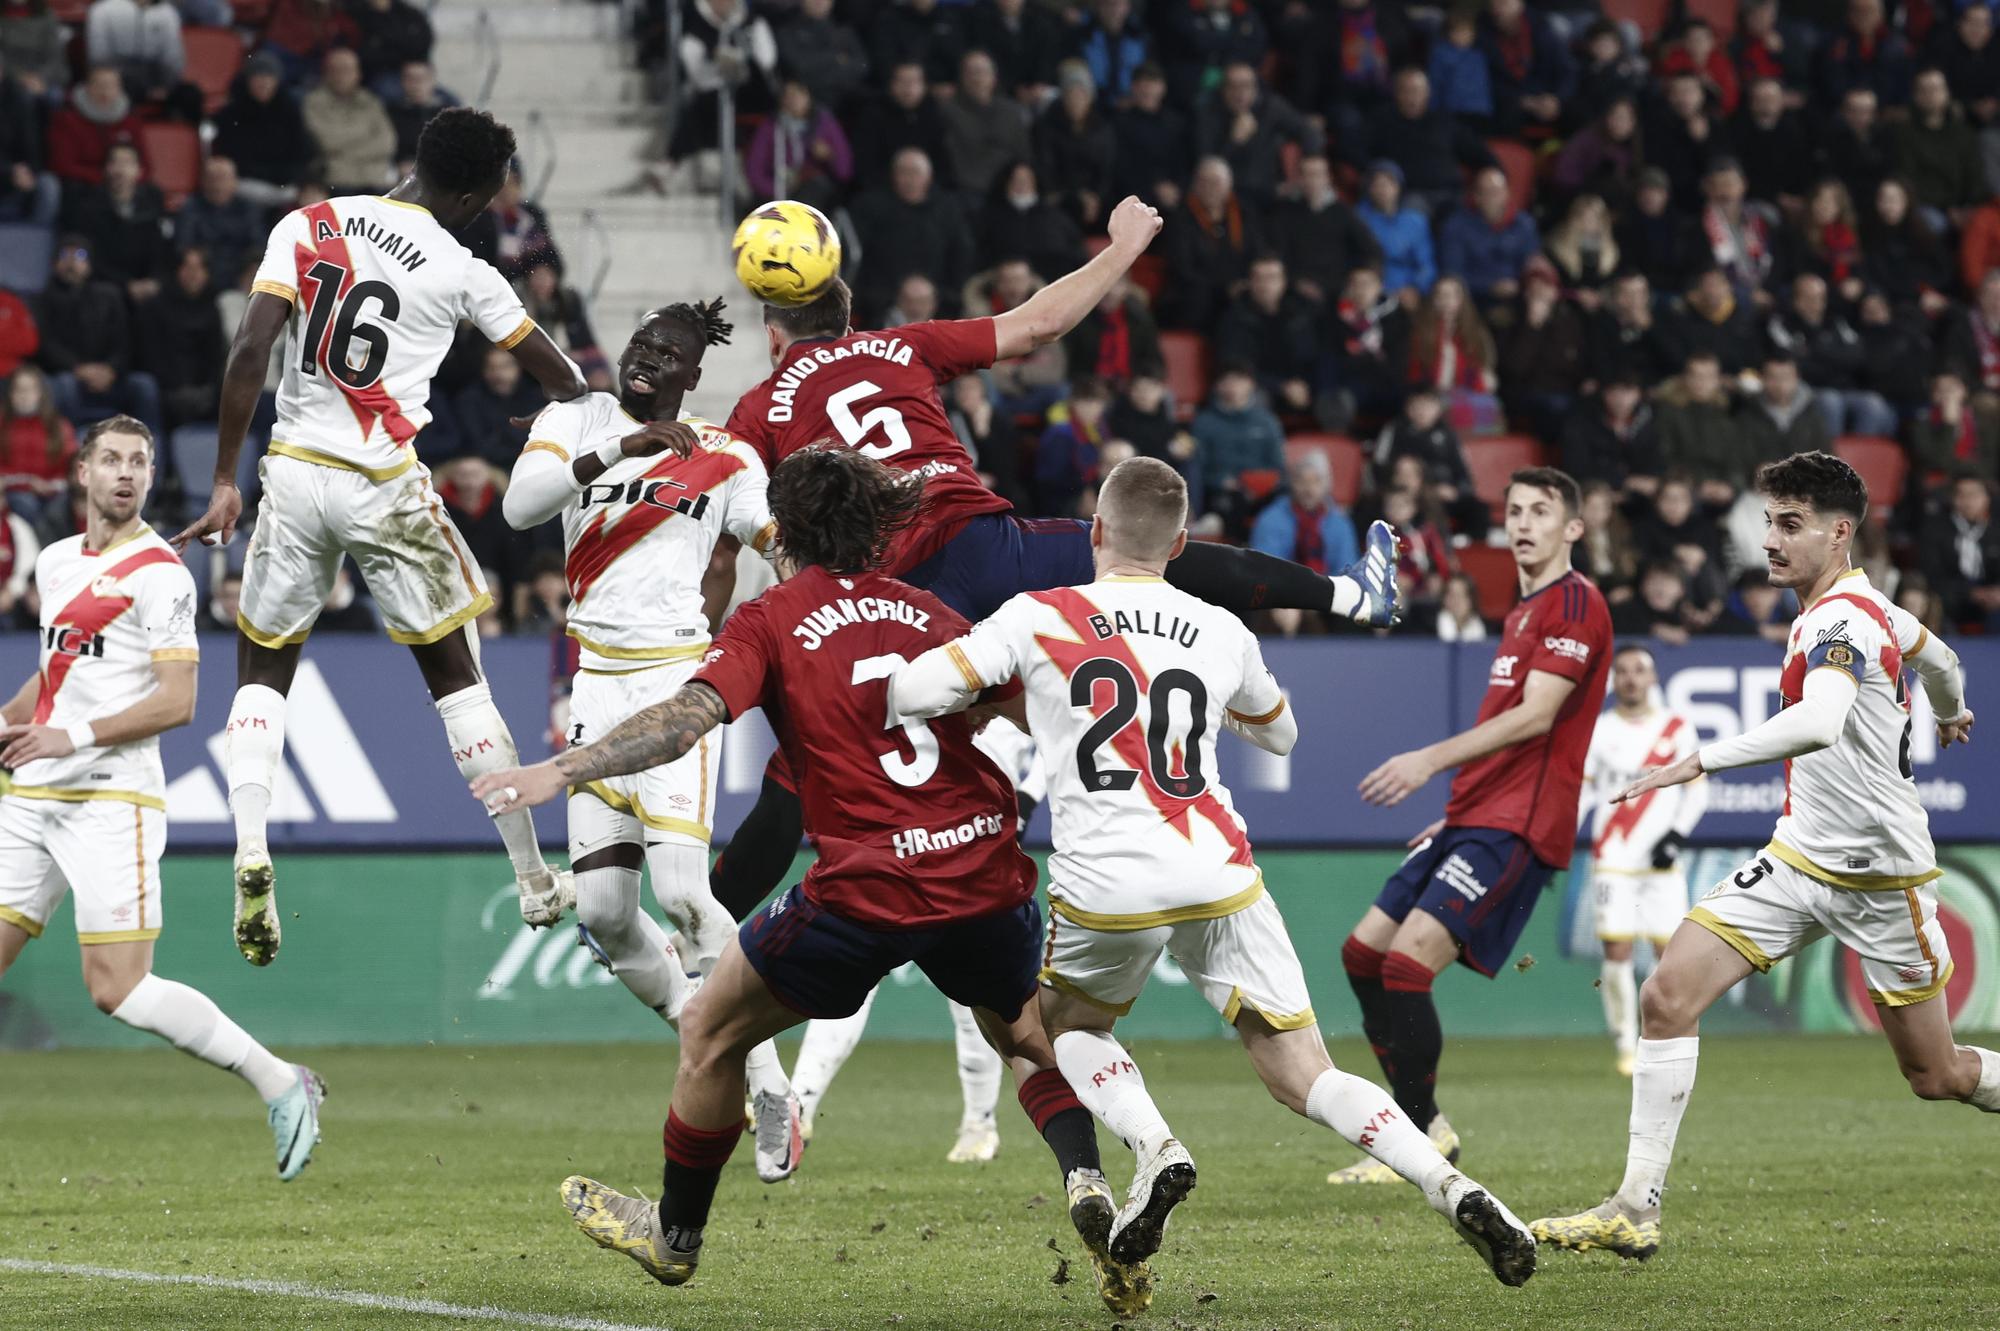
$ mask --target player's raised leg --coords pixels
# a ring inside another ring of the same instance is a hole
[[[1877,1012],[1901,1071],[1914,1094],[1925,1100],[1960,1100],[1988,1113],[2000,1113],[2000,1053],[1982,1047],[1955,1044],[1942,994],[1909,1005],[1878,1005]]]
[[[955,1142],[946,1158],[949,1163],[972,1163],[992,1160],[997,1154],[1000,1143],[996,1117],[996,1110],[1004,1066],[996,1051],[989,1045],[972,1011],[960,1003],[948,1003],[954,1030],[955,1053],[962,1096],[962,1115]]]
[[[568,802],[571,868],[575,889],[579,940],[638,1000],[675,1028],[691,990],[683,963],[664,931],[641,905],[642,828],[632,815],[609,806],[595,793],[585,790],[572,792]]]

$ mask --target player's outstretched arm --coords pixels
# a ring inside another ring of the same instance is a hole
[[[180,552],[190,541],[216,535],[222,545],[232,539],[242,508],[242,497],[235,480],[242,446],[263,389],[273,347],[283,332],[293,310],[291,301],[266,291],[252,292],[229,351],[221,384],[218,426],[218,449],[210,505],[201,517],[171,538],[171,545]]]
[[[189,723],[195,712],[197,664],[190,660],[154,661],[155,689],[133,705],[103,718],[65,728],[11,723],[0,729],[0,765],[11,769],[38,758],[66,756],[84,747],[106,747],[141,740]],[[11,716],[15,702],[9,702],[7,710]]]
[[[1296,715],[1288,704],[1281,703],[1277,711],[1266,720],[1260,721],[1242,715],[1232,710],[1226,713],[1224,723],[1226,728],[1261,749],[1279,756],[1288,755],[1296,745],[1299,733]]]
[[[1624,802],[1648,790],[1682,784],[1710,772],[1795,758],[1830,746],[1837,741],[1859,693],[1859,683],[1844,664],[1807,670],[1800,700],[1737,737],[1710,744],[1671,765],[1650,772],[1616,796],[1613,802]]]
[[[928,650],[892,675],[887,692],[888,726],[896,726],[907,720],[931,719],[966,709],[987,687],[966,653],[964,637]]]
[[[1446,740],[1392,757],[1364,778],[1358,789],[1366,802],[1386,807],[1399,803],[1440,771],[1455,768],[1520,742],[1549,732],[1562,706],[1576,686],[1576,681],[1549,671],[1532,670],[1525,684],[1521,704]]]
[[[552,402],[564,402],[581,396],[589,390],[580,368],[553,341],[543,329],[537,327],[510,350],[523,369],[534,378]]]
[[[995,317],[996,360],[1014,359],[1064,336],[1097,306],[1150,244],[1162,226],[1160,212],[1130,195],[1116,206],[1107,224],[1110,245],[1079,268],[1041,289],[1019,306]]]
[[[496,816],[550,801],[570,786],[642,771],[673,762],[693,749],[702,736],[730,719],[722,697],[711,685],[695,680],[679,689],[671,698],[637,713],[595,743],[567,750],[553,760],[524,768],[507,769],[483,775],[470,784],[472,792]]]

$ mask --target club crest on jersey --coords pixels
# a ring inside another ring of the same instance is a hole
[[[92,582],[90,588],[92,595],[99,598],[110,598],[119,595],[119,580],[109,574],[96,576]]]
[[[1825,663],[1837,667],[1847,667],[1852,665],[1855,658],[1852,649],[1844,642],[1834,642],[1827,647],[1824,656]]]

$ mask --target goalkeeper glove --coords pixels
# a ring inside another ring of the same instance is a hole
[[[1687,843],[1686,837],[1678,831],[1669,831],[1656,845],[1652,854],[1652,865],[1657,870],[1665,870],[1673,868]]]

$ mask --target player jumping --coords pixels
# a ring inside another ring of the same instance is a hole
[[[227,727],[227,764],[236,837],[236,946],[255,965],[269,965],[281,944],[266,820],[283,748],[285,701],[303,647],[345,557],[353,555],[394,640],[411,646],[461,772],[468,777],[516,763],[515,745],[480,672],[473,619],[492,604],[480,567],[453,525],[414,450],[434,376],[463,318],[517,357],[554,400],[570,400],[586,390],[580,371],[530,319],[507,281],[454,238],[497,192],[516,147],[513,133],[484,112],[452,107],[430,120],[418,142],[414,173],[385,196],[347,196],[293,211],[274,227],[223,376],[214,494],[206,514],[172,539],[177,550],[195,538],[231,538],[243,505],[235,480],[238,457],[278,336],[287,334],[275,429],[261,472],[264,494],[245,568],[239,615],[238,681]],[[553,923],[569,897],[568,880],[544,864],[527,815],[496,819],[514,869],[525,919],[533,926]]]
[[[1169,1214],[1196,1184],[1194,1161],[1160,1114],[1132,1057],[1112,1034],[1165,951],[1238,1033],[1258,1075],[1280,1104],[1338,1133],[1415,1185],[1507,1285],[1522,1285],[1534,1271],[1535,1245],[1525,1226],[1492,1196],[1455,1170],[1375,1085],[1334,1067],[1317,1026],[1301,966],[1277,907],[1267,894],[1240,816],[1219,777],[1215,738],[1224,727],[1274,754],[1290,752],[1298,726],[1256,640],[1237,617],[1167,585],[1163,573],[1186,547],[1186,487],[1174,469],[1155,458],[1121,462],[1102,483],[1092,532],[1097,578],[1089,585],[1016,595],[965,637],[929,651],[896,676],[889,695],[893,714],[909,721],[955,712],[1018,675],[1025,685],[1032,733],[1048,755],[1055,849],[1050,865],[1051,917],[1041,975],[1041,1009],[1061,1070],[1084,1103],[1137,1154],[1134,1179],[1109,1241],[1114,1258],[1131,1265],[1159,1250]]]
[[[1694,1085],[1702,1014],[1736,983],[1830,934],[1858,955],[1883,1031],[1911,1090],[1925,1100],[1962,1100],[1988,1112],[2000,1112],[2000,1052],[1954,1043],[1943,994],[1953,966],[1932,884],[1941,874],[1909,761],[1911,721],[1903,669],[1914,666],[1931,705],[1941,748],[1969,739],[1974,715],[1966,706],[1957,654],[1850,567],[1851,541],[1870,508],[1865,483],[1847,463],[1827,453],[1801,453],[1759,469],[1767,521],[1764,543],[1772,585],[1793,589],[1804,607],[1791,632],[1780,682],[1782,709],[1760,725],[1647,774],[1616,797],[1621,804],[1719,770],[1784,761],[1787,800],[1769,844],[1689,910],[1641,994],[1642,1033],[1635,1070],[1626,1174],[1614,1196],[1588,1212],[1534,1221],[1537,1237],[1566,1249],[1600,1248],[1641,1260],[1659,1250],[1662,1195],[1676,1135]]]
[[[1687,910],[1687,881],[1678,859],[1708,803],[1708,782],[1699,778],[1685,785],[1655,790],[1620,805],[1608,801],[1651,769],[1665,767],[1696,752],[1698,740],[1689,720],[1655,704],[1657,671],[1651,651],[1641,645],[1619,647],[1612,659],[1611,686],[1616,705],[1598,719],[1585,764],[1580,819],[1596,811],[1591,873],[1595,894],[1595,927],[1603,952],[1599,989],[1607,1025],[1614,1039],[1619,1074],[1632,1076],[1639,1033],[1633,956],[1635,940],[1643,934],[1661,953]]]
[[[920,515],[924,482],[853,451],[827,448],[793,454],[774,473],[769,491],[786,580],[735,611],[690,683],[595,741],[537,766],[486,775],[472,783],[474,794],[507,812],[548,801],[568,787],[647,770],[679,759],[717,726],[761,705],[801,786],[806,828],[818,857],[804,880],[747,922],[682,1015],[680,1063],[665,1129],[665,1186],[657,1206],[577,1176],[563,1183],[564,1202],[592,1241],[629,1254],[663,1284],[684,1284],[695,1272],[717,1181],[742,1132],[743,1060],[748,1050],[811,1016],[848,1015],[892,968],[914,961],[945,995],[972,1007],[1015,1075],[1021,1102],[1058,1158],[1073,1218],[1090,1251],[1102,1295],[1115,1312],[1139,1312],[1150,1298],[1149,1273],[1117,1262],[1107,1248],[1115,1207],[1099,1166],[1094,1124],[1060,1073],[1034,1006],[1041,947],[1034,864],[1017,846],[1015,796],[1006,778],[974,747],[966,718],[897,724],[886,711],[887,680],[912,657],[959,636],[969,626],[935,597],[876,572],[890,543]]]
[[[198,661],[194,582],[178,556],[139,516],[154,477],[153,439],[146,425],[119,415],[92,426],[82,441],[75,472],[85,498],[85,531],[44,548],[34,570],[41,612],[41,667],[0,710],[0,767],[11,770],[11,786],[0,798],[0,976],[47,924],[66,892],[73,891],[84,979],[97,1009],[247,1080],[266,1103],[282,1181],[298,1177],[320,1139],[319,1110],[325,1087],[312,1070],[274,1057],[198,990],[152,973],[154,945],[164,923],[160,859],[166,838],[165,785],[157,736],[191,721],[195,711]]]
[[[1458,1158],[1459,1138],[1437,1107],[1435,1091],[1443,1037],[1431,989],[1436,975],[1455,960],[1489,978],[1508,960],[1547,880],[1570,861],[1577,829],[1576,810],[1584,760],[1604,695],[1612,635],[1608,609],[1597,587],[1570,566],[1570,545],[1583,534],[1577,483],[1562,471],[1537,466],[1514,473],[1507,488],[1505,530],[1517,563],[1521,601],[1505,620],[1475,727],[1444,740],[1388,759],[1361,782],[1361,796],[1373,805],[1394,806],[1443,770],[1456,768],[1445,816],[1410,841],[1413,849],[1343,945],[1341,959],[1361,1007],[1363,1028],[1403,1110],[1450,1160]],[[1333,1172],[1329,1183],[1388,1183],[1398,1175],[1372,1159]]]

